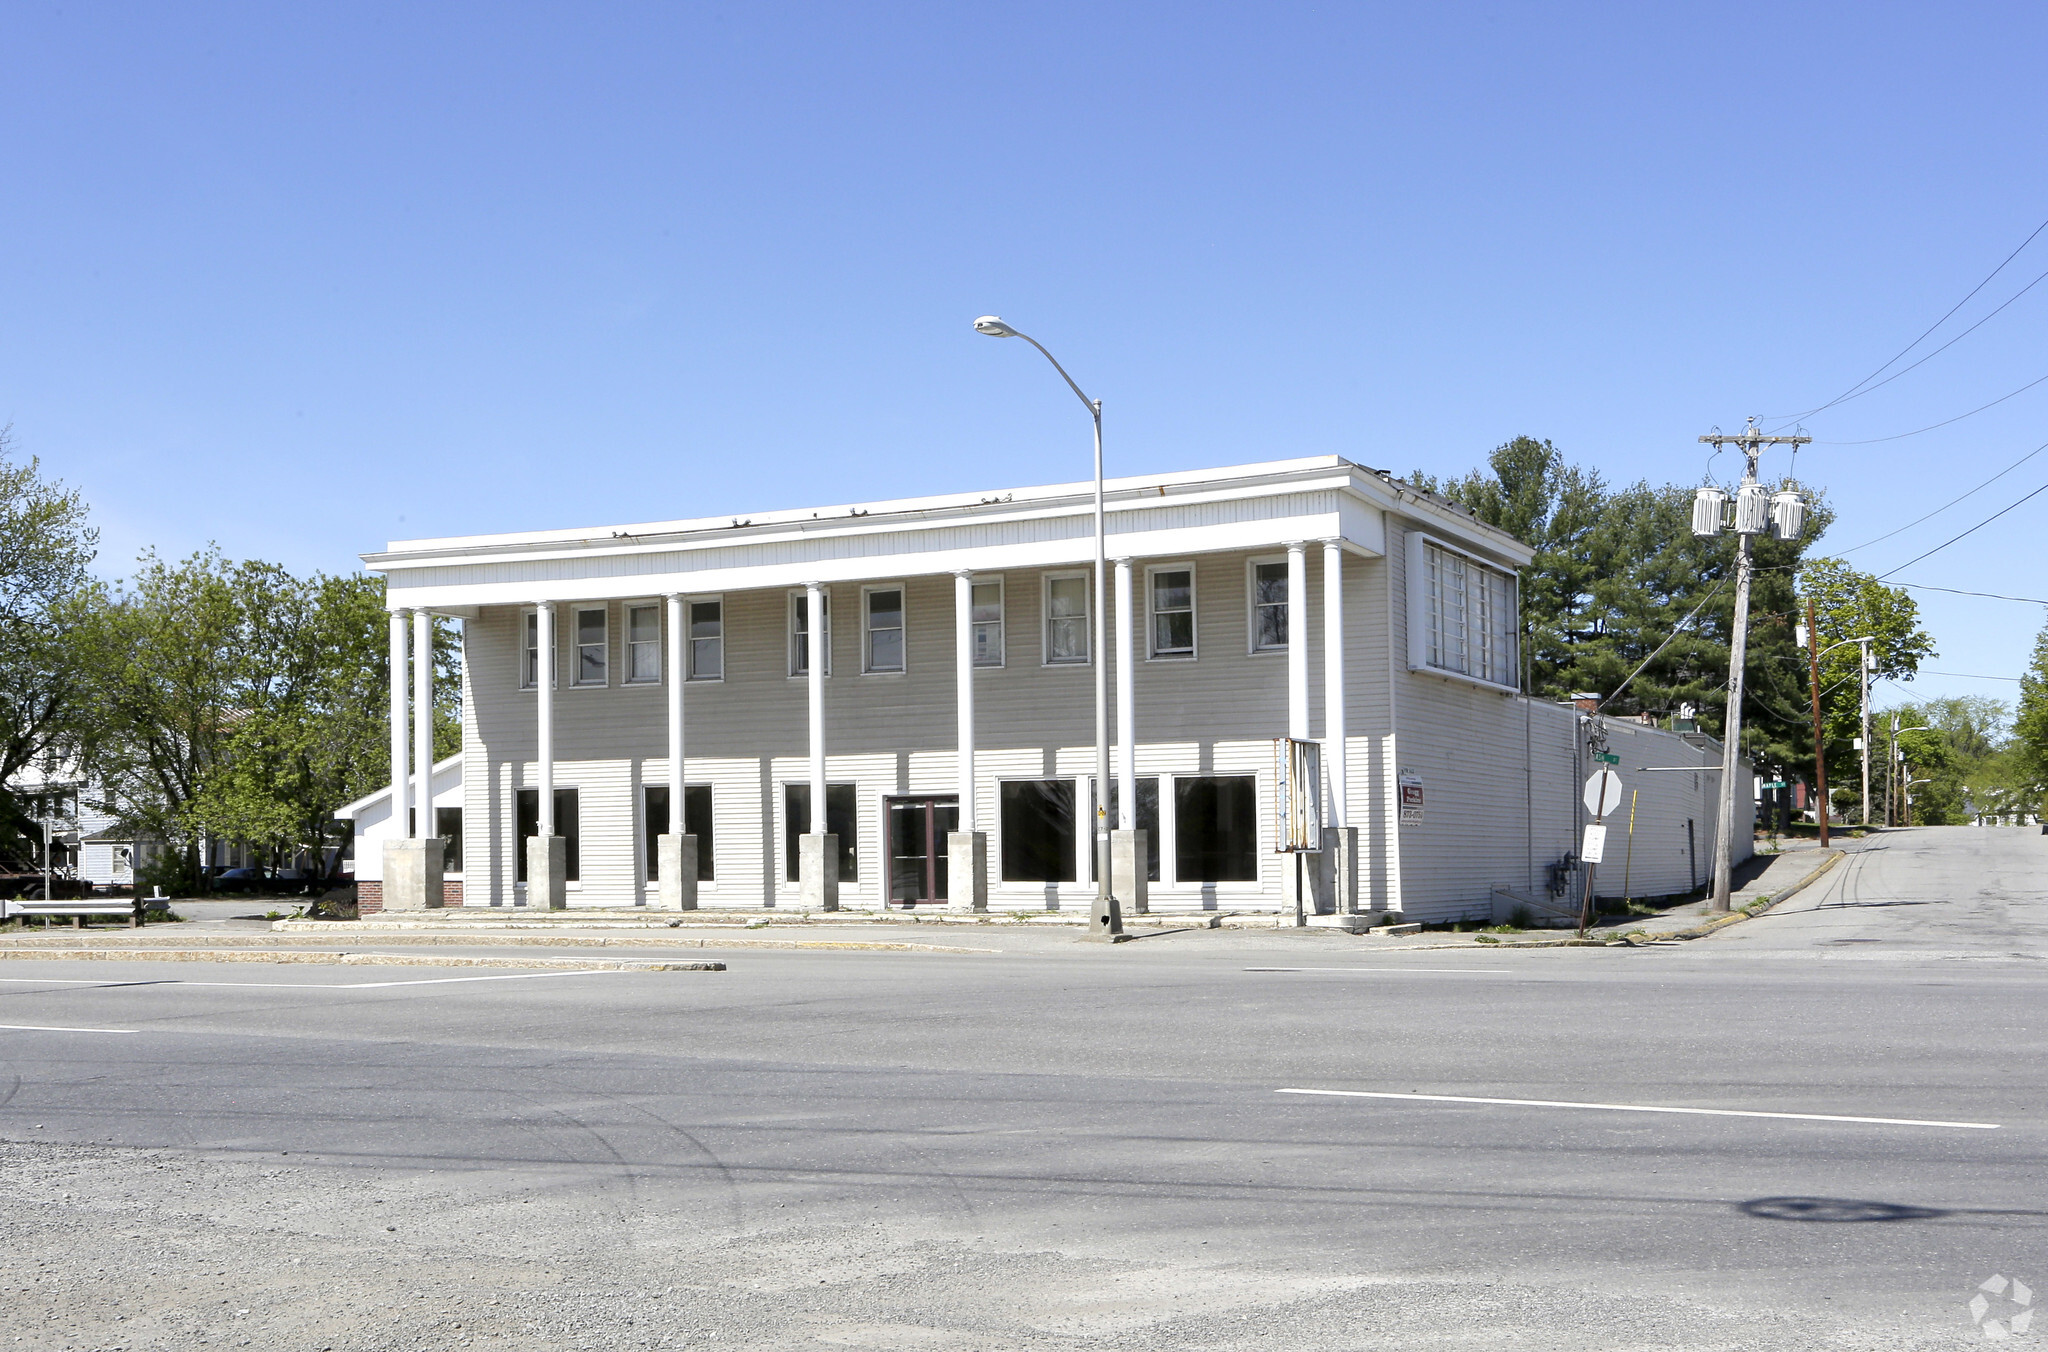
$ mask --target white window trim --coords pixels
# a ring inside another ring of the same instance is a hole
[[[525,607],[520,610],[515,640],[515,651],[520,683],[517,688],[525,693],[537,690],[539,681],[526,681],[527,632],[530,624],[537,625],[538,607]],[[536,652],[536,663],[546,665],[552,678],[552,688],[560,690],[559,664],[548,660],[553,655]],[[560,621],[558,614],[555,637],[557,650],[561,646]]]
[[[684,629],[682,641],[685,669],[684,678],[688,683],[723,683],[727,664],[725,597],[723,593],[684,596],[682,609]],[[716,676],[699,676],[694,667],[694,639],[691,633],[691,606],[701,603],[716,603],[719,607],[720,674]]]
[[[643,781],[636,796],[636,813],[634,821],[635,849],[635,886],[642,897],[658,894],[659,882],[647,879],[649,861],[646,852],[646,790],[652,788],[670,788],[664,777],[660,782]],[[715,845],[718,802],[717,781],[686,779],[685,789],[701,787],[710,788],[713,793],[713,820]],[[698,880],[698,893],[716,892],[719,884],[716,878],[710,881]],[[671,827],[683,824],[672,816]]]
[[[778,881],[779,895],[795,895],[801,892],[801,879],[789,880],[785,878],[786,864],[784,853],[789,829],[786,788],[793,784],[809,785],[808,777],[789,779],[777,779],[773,815],[776,832],[773,872]],[[858,778],[831,778],[828,774],[827,787],[828,799],[832,788],[852,786],[855,796],[854,845],[857,861],[862,855],[863,806],[865,801],[865,784]],[[854,881],[839,880],[839,889],[842,897],[849,895],[859,896],[869,887],[872,874],[864,873]],[[887,851],[886,824],[874,849]],[[883,886],[887,886],[885,868]]]
[[[1091,666],[1095,658],[1094,650],[1095,601],[1092,572],[1086,570],[1056,570],[1043,573],[1041,587],[1041,666],[1073,669]],[[1053,582],[1079,578],[1084,581],[1085,610],[1083,627],[1088,653],[1084,659],[1054,659],[1051,655],[1051,625],[1054,618],[1051,613],[1050,598]]]
[[[1408,642],[1408,665],[1410,671],[1508,694],[1520,694],[1519,675],[1516,684],[1505,684],[1432,664],[1428,660],[1428,630],[1425,548],[1430,545],[1459,556],[1481,568],[1505,575],[1515,581],[1515,639],[1518,657],[1524,640],[1520,631],[1521,609],[1518,571],[1458,545],[1418,530],[1409,530],[1406,537]]]
[[[609,688],[612,683],[613,656],[610,642],[609,603],[594,604],[573,604],[567,607],[568,635],[573,655],[571,689],[594,689]],[[594,612],[604,615],[605,677],[603,681],[584,681],[580,679],[581,663],[580,616]]]
[[[1288,565],[1288,556],[1284,554],[1247,557],[1245,573],[1246,598],[1247,654],[1262,657],[1283,656],[1288,652],[1292,637],[1292,627],[1290,622],[1290,644],[1262,648],[1258,644],[1258,631],[1257,568],[1261,565]]]
[[[1199,588],[1195,564],[1191,561],[1148,564],[1145,569],[1143,614],[1145,619],[1145,644],[1146,660],[1174,663],[1196,661],[1199,657]],[[1176,652],[1161,655],[1154,649],[1154,579],[1157,574],[1182,571],[1189,575],[1189,607],[1191,647],[1186,653]]]
[[[879,582],[863,584],[861,590],[861,624],[862,630],[861,663],[862,675],[898,678],[908,675],[909,591],[907,585],[901,582]],[[875,669],[870,666],[871,652],[871,638],[869,597],[875,592],[897,591],[900,599],[900,624],[897,631],[903,638],[902,666],[894,669]]]
[[[621,625],[621,686],[661,686],[667,677],[666,665],[667,607],[661,598],[637,598],[620,601]],[[652,678],[635,678],[632,674],[632,646],[631,613],[635,609],[650,606],[656,609],[655,674]]]
[[[1007,641],[1008,633],[1007,610],[1007,592],[1003,574],[987,575],[974,575],[969,578],[970,588],[969,642],[971,646],[975,622],[972,618],[972,589],[979,586],[994,585],[998,592],[997,608],[998,612],[997,624],[1000,636],[996,660],[992,662],[971,662],[972,667],[977,670],[1003,669],[1007,664]]]
[[[832,663],[831,588],[821,588],[823,625],[812,625],[813,632],[808,635],[813,658],[822,645],[824,657],[823,676],[828,679],[832,676]],[[795,671],[795,621],[797,602],[808,597],[807,589],[797,588],[788,593],[785,626],[785,665],[788,680],[808,680],[808,672]],[[815,631],[821,627],[823,631],[823,644],[818,643],[819,634]],[[723,614],[721,610],[721,626],[723,630]]]
[[[1216,769],[1206,773],[1154,769],[1140,763],[1134,778],[1159,780],[1160,880],[1148,885],[1154,895],[1168,894],[1175,900],[1246,899],[1262,896],[1273,878],[1268,864],[1270,776],[1255,769],[1232,770]],[[1177,877],[1177,783],[1178,779],[1247,777],[1254,780],[1255,801],[1259,806],[1254,879],[1234,882],[1183,882]],[[1068,781],[1074,786],[1076,821],[1075,881],[1052,884],[991,878],[990,890],[1006,896],[1042,896],[1050,886],[1061,902],[1094,896],[1095,884],[1089,879],[1092,824],[1085,820],[1095,776],[1090,772],[1079,774],[1002,774],[995,777],[996,828],[990,846],[1000,875],[1001,785],[1010,782]],[[880,848],[887,848],[886,834]]]

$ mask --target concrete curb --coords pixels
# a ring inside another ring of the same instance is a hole
[[[339,928],[350,922],[330,922],[333,927],[322,931],[321,936],[356,938],[361,943],[377,946],[530,947],[559,948],[610,947],[639,948],[738,948],[791,950],[903,951],[993,956],[995,949],[885,941],[817,940],[690,936],[664,930],[647,931],[630,938],[599,935],[506,934],[489,932],[454,934],[390,933]],[[110,936],[102,942],[106,948],[144,948],[159,945],[170,948],[212,947],[222,951],[285,944],[311,944],[321,942],[315,935],[297,932],[288,935],[186,934],[158,937]],[[84,950],[100,946],[78,938],[0,938],[0,957],[12,951]]]
[[[73,948],[69,949],[25,949],[0,951],[0,959],[172,962],[250,962],[272,964],[367,965],[386,966],[539,969],[553,971],[725,971],[725,964],[717,961],[676,962],[581,959],[527,959],[431,954],[388,954],[298,950],[198,949]]]

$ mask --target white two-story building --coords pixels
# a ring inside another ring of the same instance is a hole
[[[1578,709],[1521,697],[1516,571],[1531,551],[1458,507],[1342,458],[1322,457],[1109,481],[1105,495],[1110,604],[1097,642],[1092,484],[1071,484],[697,520],[400,542],[363,560],[386,577],[393,618],[394,760],[411,768],[401,793],[355,805],[359,895],[365,911],[382,905],[1086,908],[1094,892],[1095,664],[1106,664],[1115,748],[1107,813],[1125,841],[1118,892],[1155,910],[1280,908],[1293,905],[1296,861],[1278,852],[1276,738],[1320,741],[1325,851],[1305,871],[1313,907],[1433,920],[1485,916],[1496,888],[1539,895],[1579,840],[1587,726]],[[1712,854],[1711,745],[1631,728],[1661,772],[1635,777],[1659,825],[1634,846],[1639,892],[1685,890]],[[434,615],[460,617],[464,634],[463,754],[431,774],[430,813],[416,812],[424,733],[405,710],[431,707],[431,662],[406,662]]]

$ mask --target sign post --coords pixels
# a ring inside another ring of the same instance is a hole
[[[1583,793],[1583,800],[1595,819],[1585,827],[1580,857],[1587,866],[1587,877],[1578,933],[1582,938],[1590,924],[1593,905],[1595,872],[1603,857],[1606,831],[1605,817],[1620,806],[1624,786],[1619,776],[1611,769],[1602,769],[1587,779]],[[1604,754],[1601,760],[1610,760]]]

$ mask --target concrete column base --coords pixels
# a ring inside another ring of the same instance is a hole
[[[1119,899],[1112,893],[1107,897],[1097,896],[1091,900],[1091,920],[1088,937],[1098,941],[1118,943],[1125,942],[1135,937],[1125,932],[1122,919],[1122,911]]]
[[[528,878],[526,895],[529,908],[554,910],[566,908],[567,839],[557,835],[536,835],[525,842]]]
[[[664,834],[657,837],[658,904],[662,909],[693,910],[698,909],[698,845],[695,835]]]
[[[1148,876],[1148,834],[1144,829],[1118,830],[1111,831],[1111,892],[1132,915],[1149,914]]]
[[[806,909],[837,911],[839,907],[839,840],[835,833],[804,833],[799,836],[799,869],[800,903]]]
[[[1360,830],[1352,827],[1329,827],[1323,831],[1323,897],[1329,904],[1324,908],[1341,915],[1360,914],[1359,881],[1361,862],[1359,858]]]
[[[988,906],[987,833],[978,831],[955,831],[947,833],[949,894],[948,905],[965,906],[974,912],[987,912]]]
[[[438,838],[409,838],[385,841],[383,848],[383,908],[387,911],[416,911],[441,908],[443,904],[444,842]]]

